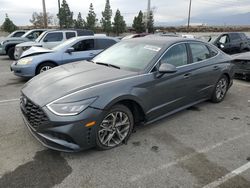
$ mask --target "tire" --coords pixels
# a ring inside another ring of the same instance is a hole
[[[249,81],[250,81],[250,74],[247,74],[246,76],[246,80]]]
[[[98,126],[96,130],[96,145],[99,150],[108,150],[116,147],[127,141],[133,129],[134,124],[134,120],[133,116],[131,112],[126,106],[122,105],[115,105],[105,114],[103,119],[102,120],[102,121]],[[115,121],[115,124],[112,123]]]
[[[226,78],[228,77],[224,75],[217,81],[219,82],[217,82],[212,95],[211,101],[214,103],[219,103],[223,101],[225,97],[228,90],[229,82],[228,78]]]
[[[40,65],[39,66],[37,69],[36,74],[37,75],[50,69],[54,68],[56,65],[52,63],[46,62],[48,63],[43,63]]]
[[[15,48],[16,47],[10,47],[7,52],[8,55],[11,60],[15,60],[14,56]]]

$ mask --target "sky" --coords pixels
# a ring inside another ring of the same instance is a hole
[[[214,21],[218,18],[222,18],[250,12],[250,0],[192,0],[192,5],[191,18],[194,18],[195,22],[204,23]],[[168,25],[185,24],[187,21],[189,2],[189,0],[151,0],[151,5],[154,11],[154,16],[155,22],[159,24],[164,23],[168,23]],[[42,12],[42,0],[0,0],[0,25],[4,21],[6,12],[10,18],[17,26],[31,25],[29,21],[33,12]],[[147,0],[110,0],[112,11],[113,9],[113,15],[118,8],[126,20],[127,24],[132,24],[134,16],[138,14],[139,10],[146,11],[147,5]],[[101,17],[101,13],[104,9],[106,0],[67,0],[71,10],[74,12],[74,16],[75,18],[80,11],[84,19],[87,15],[90,3],[93,3],[95,11],[99,20]],[[47,12],[56,16],[58,9],[58,0],[46,0]]]

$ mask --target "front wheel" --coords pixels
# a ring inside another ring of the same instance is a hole
[[[133,128],[134,122],[133,116],[131,112],[126,106],[122,105],[115,105],[107,112],[97,129],[97,137],[96,141],[98,149],[105,150],[111,149],[120,145],[128,139],[131,133]]]
[[[9,48],[7,53],[9,57],[11,60],[15,60],[14,54],[15,50],[15,47],[11,47],[10,50]]]
[[[37,70],[36,74],[39,74],[44,72],[55,67],[56,66],[52,63],[43,63],[40,65],[39,66]]]
[[[223,100],[225,97],[228,89],[229,83],[229,82],[228,78],[224,75],[223,75],[216,84],[214,91],[212,95],[211,101],[215,103],[219,103],[219,102],[223,101]]]

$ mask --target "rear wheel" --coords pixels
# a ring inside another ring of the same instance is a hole
[[[37,70],[37,74],[39,74],[46,71],[55,67],[56,66],[52,63],[48,63],[50,62],[46,63],[42,63],[41,66],[40,64]]]
[[[11,60],[15,60],[14,55],[15,47],[12,47],[8,49],[7,53],[9,57]]]
[[[219,80],[216,85],[214,91],[212,95],[211,101],[215,103],[219,103],[219,102],[223,101],[223,100],[225,97],[228,89],[229,81],[227,77],[228,76],[223,75]]]
[[[126,106],[122,105],[114,105],[106,114],[97,129],[97,147],[102,150],[106,150],[111,149],[120,145],[129,138],[133,128],[134,122],[133,116],[131,112]]]

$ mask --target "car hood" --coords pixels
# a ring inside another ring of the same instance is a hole
[[[37,42],[32,41],[21,43],[15,46],[20,47],[25,47],[34,46],[41,47],[42,45],[42,44]]]
[[[54,52],[53,50],[45,48],[40,47],[36,47],[34,46],[29,49],[23,52],[22,56],[20,57],[22,58],[34,55],[38,55],[41,54]]]
[[[97,87],[103,83],[105,83],[119,79],[124,78],[138,74],[134,72],[117,69],[95,64],[90,62],[84,61],[79,61],[81,62],[72,63],[61,66],[54,68],[35,77],[23,86],[22,93],[26,96],[36,104],[42,107],[55,100],[66,95],[82,89],[85,89],[93,86],[97,86]]]

